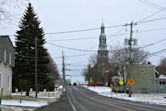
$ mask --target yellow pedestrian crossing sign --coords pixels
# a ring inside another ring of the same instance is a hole
[[[119,85],[123,85],[124,83],[124,81],[123,80],[119,80]]]

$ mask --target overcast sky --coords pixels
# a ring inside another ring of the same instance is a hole
[[[61,69],[62,59],[60,58],[62,55],[62,50],[64,51],[65,59],[66,64],[71,64],[65,67],[69,69],[75,69],[65,73],[68,75],[74,75],[70,77],[73,81],[81,81],[85,80],[81,77],[82,70],[88,63],[88,59],[90,55],[94,55],[94,52],[87,52],[70,50],[54,46],[49,43],[51,43],[62,46],[67,47],[79,49],[98,51],[98,42],[100,30],[89,31],[73,33],[47,34],[48,33],[65,32],[63,31],[81,30],[95,28],[100,28],[102,21],[104,22],[105,26],[123,25],[132,21],[137,22],[143,19],[145,19],[142,21],[158,19],[160,20],[148,22],[136,25],[133,29],[134,31],[133,37],[138,39],[138,47],[146,45],[166,38],[166,19],[160,19],[161,18],[166,18],[166,10],[162,9],[166,7],[166,0],[148,0],[151,2],[147,2],[147,0],[30,0],[38,17],[41,22],[41,27],[43,27],[46,34],[45,38],[47,42],[45,45],[55,61],[58,66],[60,73]],[[5,21],[1,21],[0,34],[12,35],[14,34],[18,28],[18,23],[26,7],[26,3],[22,3],[21,7],[17,9],[13,7],[8,8],[15,20]],[[120,45],[122,48],[124,45],[124,39],[129,37],[129,27],[122,26],[115,28],[107,28],[106,30],[108,50],[111,46],[115,46]],[[143,49],[152,53],[166,48],[165,47],[166,41],[163,41],[156,44]],[[166,53],[160,53],[159,55],[150,57],[149,60],[153,63],[151,64],[157,65],[162,57],[165,56]],[[14,36],[10,36],[13,42],[14,40]],[[76,55],[85,55],[83,56],[75,56]],[[119,34],[124,34],[121,36],[117,35]],[[69,56],[73,56],[75,57],[67,57]]]

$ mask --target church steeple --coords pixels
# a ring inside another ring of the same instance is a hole
[[[99,39],[99,43],[98,56],[98,62],[101,62],[102,59],[102,63],[104,59],[105,62],[108,61],[108,53],[106,40],[105,29],[104,23],[102,21],[101,29],[101,33]]]
[[[101,33],[105,33],[105,27],[103,22],[102,21],[101,29]]]

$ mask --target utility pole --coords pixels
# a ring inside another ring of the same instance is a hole
[[[38,87],[38,80],[37,77],[38,79],[37,66],[38,58],[37,57],[38,53],[37,52],[37,36],[35,36],[35,89],[36,93],[35,91],[35,96],[37,99]]]
[[[129,24],[130,26],[130,35],[129,44],[130,54],[130,58],[129,63],[132,64],[132,44],[133,38],[132,40],[133,32],[133,21]]]
[[[62,50],[62,72],[63,76],[62,74],[63,78],[63,87],[64,89],[66,85],[65,74],[65,68],[64,55]]]
[[[129,63],[132,64],[132,43],[133,29],[133,21],[129,24],[130,26],[130,34],[129,45],[129,49],[130,51],[129,54],[130,52]],[[132,91],[131,86],[129,86],[129,97],[131,97],[131,95]],[[129,74],[129,78],[130,80],[130,76]]]
[[[136,43],[136,39],[133,39],[133,27],[134,25],[137,25],[136,23],[133,23],[133,21],[130,24],[126,24],[126,26],[130,26],[130,38],[129,39],[127,39],[128,42],[127,42],[127,45],[129,45],[129,64],[132,64],[134,62],[132,61],[132,45],[136,45],[137,43]],[[131,86],[129,85],[129,97],[131,97],[132,89],[131,89]],[[131,80],[132,80],[129,73],[127,79],[128,81],[125,81],[127,82]],[[126,80],[126,76],[124,71],[124,80]],[[126,70],[123,70],[126,71]],[[126,83],[125,84],[126,85]],[[134,44],[133,43],[134,43]],[[124,68],[125,69],[125,68]],[[126,87],[126,86],[125,87]]]

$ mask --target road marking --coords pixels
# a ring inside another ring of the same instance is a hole
[[[67,93],[67,97],[71,106],[73,107],[71,108],[75,111],[77,111],[70,98]]]

